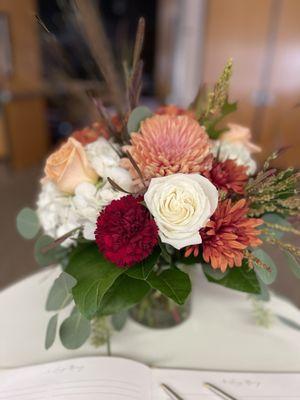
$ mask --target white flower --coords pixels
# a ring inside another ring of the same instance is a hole
[[[83,235],[86,240],[95,240],[94,233],[96,226],[97,219],[101,210],[113,200],[119,199],[125,195],[124,193],[115,191],[108,182],[103,186],[97,189],[94,185],[87,183],[82,183],[76,187],[74,197],[71,199],[74,211],[77,217],[78,225],[83,227]]]
[[[218,140],[213,142],[213,146],[212,151],[215,157],[218,157],[219,161],[224,161],[228,159],[233,160],[239,165],[243,165],[248,167],[247,172],[248,175],[253,175],[256,171],[257,165],[254,159],[253,159],[249,150],[243,143],[239,142],[234,142],[220,141]]]
[[[57,238],[77,227],[78,227],[78,223],[76,215],[74,213],[71,201],[72,197],[58,190],[54,183],[50,182],[42,184],[42,188],[37,201],[37,211],[40,221],[45,233],[53,238]],[[69,245],[73,242],[70,240],[64,242],[64,245]]]
[[[86,151],[88,159],[92,166],[100,177],[105,180],[109,177],[111,178],[118,184],[123,188],[130,191],[132,186],[132,180],[129,172],[123,168],[119,167],[120,158],[117,153],[118,147],[115,143],[108,141],[102,137],[93,142],[85,146]]]
[[[198,174],[182,174],[180,173],[163,177],[153,178],[144,197],[147,206],[154,218],[159,230],[159,235],[162,242],[167,243],[178,249],[182,248],[189,245],[199,244],[202,240],[199,232],[200,228],[205,226],[209,218],[214,212],[218,203],[218,192],[214,185],[206,178]]]

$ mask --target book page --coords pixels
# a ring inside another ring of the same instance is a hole
[[[300,399],[300,373],[244,373],[222,372],[209,372],[181,370],[156,369],[152,371],[153,380],[152,400],[168,400],[170,399],[158,385],[163,382],[169,386],[185,400],[216,400],[220,398],[206,388],[202,386],[204,382],[208,382],[216,386],[224,391],[238,400],[293,400]]]
[[[2,371],[0,373],[0,400],[47,400],[49,399],[66,400],[150,400],[151,396],[151,372],[149,368],[142,364],[132,361],[119,358],[103,357],[88,357],[56,362],[35,366]]]

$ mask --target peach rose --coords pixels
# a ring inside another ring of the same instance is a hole
[[[224,132],[220,137],[220,141],[222,142],[233,143],[237,143],[242,144],[247,148],[250,153],[256,153],[261,151],[261,147],[260,147],[256,145],[252,142],[251,141],[252,136],[249,128],[236,124],[228,124],[229,130]]]
[[[49,180],[56,184],[58,188],[62,191],[70,194],[74,193],[76,186],[83,182],[96,183],[98,176],[94,169],[90,166],[84,149],[80,142],[71,137],[55,152],[48,157],[44,171],[46,180]]]

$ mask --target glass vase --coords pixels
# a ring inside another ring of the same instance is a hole
[[[147,296],[138,304],[130,310],[130,315],[133,320],[149,328],[161,329],[170,328],[178,325],[185,321],[190,316],[190,302],[188,299],[185,304],[181,306],[176,303],[159,292],[155,290],[151,290]]]

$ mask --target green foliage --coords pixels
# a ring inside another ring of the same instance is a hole
[[[214,269],[209,265],[204,263],[200,264],[202,265],[203,272],[204,272],[206,276],[208,276],[217,281],[222,279],[226,277],[226,276],[229,272],[229,269],[228,269],[224,272],[223,272],[219,269]]]
[[[114,264],[105,259],[103,255],[99,253],[97,246],[95,245],[86,248],[79,252],[78,251],[70,257],[69,263],[65,270],[65,271],[76,279],[77,283],[73,288],[72,291],[75,303],[81,312],[86,318],[91,319],[96,315],[100,308],[104,296],[119,276],[123,274],[126,270],[125,268],[119,268]]]
[[[59,276],[54,282],[49,292],[46,304],[46,311],[57,311],[67,306],[73,299],[71,291],[72,287],[74,287],[77,281],[73,277],[63,271]]]
[[[39,219],[37,214],[33,209],[26,207],[21,210],[18,214],[16,219],[16,223],[17,229],[20,235],[26,239],[33,239],[38,233],[40,228],[40,224]]]
[[[159,291],[166,296],[173,300],[180,305],[184,304],[191,290],[191,282],[189,276],[184,272],[175,267],[173,267],[164,271],[159,274],[152,272],[147,279],[147,281],[153,289],[155,289]]]
[[[58,314],[54,314],[50,319],[48,323],[47,328],[45,342],[45,349],[48,350],[53,344],[55,340],[56,335],[58,318]]]
[[[268,230],[268,233],[278,239],[280,239],[284,236],[285,232],[285,227],[288,231],[292,226],[288,221],[279,215],[275,213],[268,213],[263,215],[262,219],[267,223],[263,225],[258,229],[267,230]],[[265,236],[263,233],[260,237],[264,240]]]
[[[35,244],[34,251],[35,258],[37,262],[40,266],[47,266],[59,263],[67,256],[68,250],[59,245],[46,251],[44,251],[45,248],[54,242],[54,239],[47,235],[43,235],[38,238]]]
[[[161,252],[160,248],[157,247],[148,258],[136,264],[132,267],[127,270],[127,275],[131,277],[136,279],[140,279],[144,280],[147,279],[157,262]]]
[[[128,317],[128,312],[127,310],[123,310],[113,315],[112,314],[111,321],[112,325],[115,330],[117,331],[121,331],[125,325]]]
[[[59,333],[62,344],[68,349],[76,349],[82,346],[86,341],[90,335],[91,331],[90,321],[84,317],[78,309],[75,306],[69,317],[64,320],[60,327]]]
[[[127,130],[130,135],[133,132],[138,132],[141,122],[147,118],[151,117],[152,116],[152,112],[151,111],[148,107],[144,106],[139,106],[134,109],[131,113],[128,120],[127,125]]]
[[[237,267],[230,269],[228,273],[224,278],[217,280],[208,275],[204,272],[208,281],[239,291],[256,294],[259,294],[261,291],[260,285],[254,270],[249,269],[246,262],[243,262],[242,267]]]
[[[150,288],[146,282],[139,279],[135,279],[123,274],[116,279],[112,285],[107,291],[102,298],[99,304],[97,315],[109,315],[117,313],[122,310],[127,309],[141,301],[145,295],[149,292]]]
[[[253,261],[254,267],[255,272],[262,282],[268,285],[272,284],[275,280],[277,276],[277,268],[271,257],[263,250],[260,248],[253,250],[252,254],[270,269],[267,270],[257,263],[258,262]]]
[[[300,279],[300,265],[297,259],[292,253],[288,251],[284,251],[284,254],[287,261],[287,263],[289,267],[296,277]]]
[[[226,131],[226,128],[220,129],[217,128],[217,125],[228,115],[236,111],[237,109],[237,102],[229,103],[227,97],[224,103],[220,109],[218,116],[205,119],[204,118],[203,125],[205,126],[208,136],[212,139],[218,139],[222,132]]]

